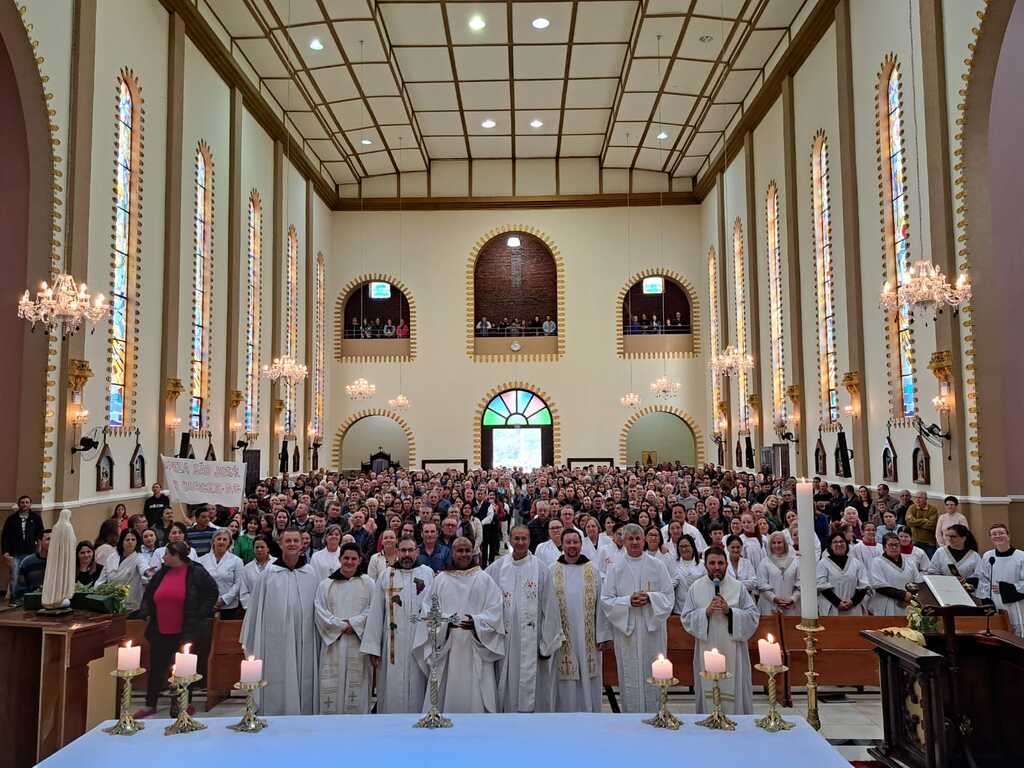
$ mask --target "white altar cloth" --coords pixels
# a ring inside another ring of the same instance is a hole
[[[252,768],[256,766],[408,765],[418,768],[514,768],[566,765],[632,766],[640,763],[732,766],[755,765],[759,768],[849,768],[849,763],[801,718],[791,718],[798,726],[787,732],[768,733],[754,726],[755,716],[735,716],[738,726],[735,732],[712,731],[695,725],[698,715],[678,715],[685,725],[678,731],[656,729],[640,722],[650,715],[631,714],[551,713],[543,714],[454,714],[454,728],[430,730],[412,728],[418,714],[267,717],[270,726],[258,734],[237,733],[225,728],[237,718],[198,716],[208,730],[167,737],[162,730],[171,720],[146,720],[145,731],[129,737],[104,734],[98,726],[39,764],[47,768],[110,766]]]

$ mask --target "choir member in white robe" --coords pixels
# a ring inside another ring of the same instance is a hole
[[[871,614],[877,616],[905,616],[911,597],[907,590],[907,584],[920,582],[920,574],[916,564],[908,556],[901,554],[899,538],[892,534],[886,534],[883,538],[883,555],[872,562],[869,574],[869,581],[872,592],[868,607]]]
[[[239,606],[239,598],[244,564],[241,558],[229,551],[232,541],[230,531],[225,528],[217,531],[212,540],[211,550],[200,558],[199,562],[214,579],[217,584],[219,593],[216,610],[222,612],[221,618],[234,618],[236,610]]]
[[[678,520],[682,526],[682,533],[690,535],[694,540],[698,553],[701,553],[708,547],[703,536],[697,527],[686,521],[685,517],[686,511],[685,506],[680,503],[677,503],[672,506],[672,512],[670,521]],[[668,523],[661,528],[663,537],[665,541],[669,541]]]
[[[791,616],[800,614],[799,597],[799,558],[795,555],[781,532],[776,531],[769,536],[768,541],[769,551],[758,567],[758,606],[762,615],[778,614]]]
[[[1007,611],[1012,630],[1018,637],[1024,637],[1024,552],[1011,546],[1008,529],[1004,523],[996,523],[990,527],[990,539],[994,547],[984,553],[979,570],[979,586],[976,594],[979,599],[991,599],[997,609]]]
[[[860,561],[848,556],[848,544],[843,533],[837,532],[830,537],[828,552],[817,562],[816,573],[816,584],[818,592],[819,615],[827,616],[844,615],[865,615],[864,599],[870,590],[869,578]]]
[[[115,552],[108,554],[103,569],[95,583],[96,587],[109,583],[127,586],[128,592],[122,607],[126,613],[131,613],[139,609],[144,591],[143,572],[147,561],[137,548],[141,546],[141,540],[134,530],[126,529],[121,532]]]
[[[581,542],[571,535],[567,539],[564,553],[549,570],[550,582],[544,619],[547,625],[544,636],[557,637],[557,648],[546,671],[542,676],[541,686],[550,692],[553,712],[600,712],[602,708],[602,651],[611,648],[611,630],[601,605],[602,575],[596,564],[581,554]]]
[[[561,555],[561,539],[564,528],[562,522],[556,518],[548,522],[548,539],[537,546],[534,553],[537,558],[541,561],[545,568],[549,568]]]
[[[862,539],[854,543],[850,549],[850,555],[860,561],[866,572],[870,574],[871,565],[874,559],[883,555],[883,547],[876,537],[877,533],[877,528],[874,523],[865,522],[862,527]]]
[[[703,555],[707,574],[694,583],[688,591],[680,618],[683,628],[695,638],[694,663],[695,712],[706,713],[711,705],[712,686],[705,684],[700,674],[703,669],[703,653],[715,648],[726,657],[726,669],[733,676],[718,683],[722,691],[733,699],[723,698],[722,709],[729,714],[749,714],[753,713],[752,677],[747,643],[757,630],[760,617],[753,599],[743,585],[728,575],[727,556],[721,548],[712,546]]]
[[[551,707],[549,690],[538,689],[539,667],[550,665],[550,658],[561,641],[559,628],[543,621],[547,598],[549,568],[529,551],[529,528],[517,525],[510,533],[512,551],[494,561],[486,570],[502,592],[505,633],[504,655],[497,663],[497,689],[499,712],[548,712]],[[579,536],[574,529],[563,535],[563,544],[566,536]]]
[[[434,571],[427,565],[417,565],[419,550],[414,538],[406,537],[398,542],[398,559],[395,565],[386,567],[377,580],[369,614],[363,634],[361,648],[377,671],[377,690],[376,713],[381,714],[419,712],[423,706],[427,677],[412,653],[413,641],[418,626],[412,619],[419,615],[422,604],[434,579]]]
[[[359,573],[362,558],[358,544],[346,544],[341,548],[340,568],[318,584],[314,600],[316,628],[321,642],[319,658],[319,714],[365,714],[369,713],[372,682],[372,668],[368,656],[361,652],[360,645],[369,610],[374,585],[368,576]]]
[[[315,552],[310,559],[310,563],[318,577],[322,581],[340,568],[340,558],[342,538],[342,532],[340,526],[332,525],[326,529],[323,548]]]
[[[946,544],[938,548],[931,559],[928,573],[938,575],[957,575],[963,583],[968,583],[976,589],[978,585],[982,559],[977,551],[977,544],[968,527],[958,524],[946,527]]]
[[[930,559],[923,549],[914,545],[910,531],[907,529],[902,529],[898,535],[901,548],[901,553],[913,563],[921,574],[927,573],[930,566]]]
[[[675,603],[673,609],[675,613],[680,613],[690,586],[706,574],[706,570],[699,560],[701,556],[695,541],[689,534],[683,534],[677,543],[677,557],[674,565],[675,571]]]
[[[794,520],[791,527],[783,531],[786,536],[788,541],[798,555],[802,554],[799,540],[798,523]],[[812,537],[813,541],[813,555],[815,562],[821,559],[822,551],[821,543],[817,535]]]
[[[730,535],[727,540],[726,550],[728,561],[728,574],[745,586],[752,597],[756,597],[757,585],[757,574],[754,565],[744,554],[745,548],[741,538],[736,535]]]
[[[502,600],[501,591],[490,576],[479,568],[472,566],[473,545],[466,537],[459,537],[452,544],[452,568],[437,574],[421,606],[421,618],[430,610],[433,594],[439,596],[441,613],[455,614],[457,623],[439,632],[440,660],[439,664],[440,708],[447,713],[498,712],[495,663],[502,658],[505,648]],[[429,674],[429,658],[433,651],[427,624],[421,620],[417,625],[413,651],[425,674]],[[429,691],[423,702],[424,712],[429,708]]]
[[[314,571],[301,554],[301,534],[297,529],[288,528],[279,537],[282,556],[267,568],[252,594],[242,627],[240,641],[245,655],[251,655],[263,660],[263,675],[268,685],[255,693],[260,711],[266,715],[316,714],[319,703],[319,684],[317,642],[314,620],[314,599],[319,581]]]
[[[621,708],[626,712],[654,712],[659,706],[659,687],[646,683],[653,661],[667,650],[667,619],[676,601],[671,580],[663,561],[645,552],[644,530],[638,525],[630,524],[623,528],[626,555],[608,571],[602,584],[601,605],[611,626],[617,667]]]
[[[270,555],[267,540],[262,536],[258,536],[253,543],[254,559],[245,565],[242,570],[241,585],[239,591],[239,601],[243,610],[248,610],[251,598],[258,582],[266,572],[267,567],[277,559]]]
[[[606,574],[614,564],[618,562],[624,556],[624,552],[622,536],[622,528],[624,524],[617,523],[611,535],[611,541],[599,549],[595,558],[587,558],[593,560],[602,576]]]

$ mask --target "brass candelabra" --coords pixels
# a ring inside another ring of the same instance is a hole
[[[676,677],[669,679],[658,679],[651,677],[647,679],[647,683],[659,686],[660,690],[660,704],[658,713],[653,717],[642,721],[646,724],[659,728],[677,730],[681,727],[681,723],[668,708],[668,689],[680,682]]]
[[[815,635],[825,630],[816,619],[802,619],[801,623],[797,625],[797,629],[805,633],[805,649],[807,660],[807,670],[805,674],[807,681],[807,722],[816,730],[820,730],[821,725],[819,715],[817,696],[817,686],[816,679],[819,675],[814,670],[814,658],[817,652],[816,648],[817,642]]]
[[[712,697],[712,711],[707,718],[695,724],[711,729],[732,731],[736,729],[736,723],[725,715],[721,708],[722,694],[720,688],[720,681],[731,678],[732,674],[728,672],[710,673],[705,671],[700,673],[702,680],[713,682]]]
[[[766,716],[755,721],[756,726],[770,732],[777,732],[791,729],[795,727],[794,723],[784,720],[779,713],[777,704],[776,676],[789,670],[786,665],[766,665],[758,663],[754,667],[768,676],[768,688],[769,710]]]
[[[145,668],[137,668],[132,670],[115,670],[110,672],[111,676],[122,681],[121,700],[119,718],[113,726],[103,729],[107,733],[113,735],[133,735],[144,729],[145,723],[136,721],[131,712],[132,679],[146,672]]]
[[[265,719],[257,717],[254,693],[268,684],[264,679],[256,682],[238,682],[232,687],[236,690],[240,690],[246,692],[246,702],[243,717],[237,724],[229,725],[228,729],[243,733],[258,733],[269,725]]]
[[[199,673],[184,677],[172,676],[169,680],[170,684],[177,689],[176,693],[178,710],[176,721],[165,728],[165,735],[172,735],[193,732],[206,729],[207,726],[191,717],[188,713],[188,687],[203,678]]]

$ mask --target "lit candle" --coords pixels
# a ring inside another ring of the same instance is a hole
[[[262,679],[262,669],[263,661],[252,656],[247,659],[243,659],[241,663],[240,682],[245,683],[259,683]]]
[[[814,504],[813,498],[814,490],[813,483],[805,479],[797,481],[796,492],[796,501],[797,505],[800,559],[799,580],[801,603],[801,619],[815,621],[818,617],[817,587],[815,551]]]
[[[759,660],[761,665],[766,666],[782,666],[782,657],[780,644],[775,642],[772,635],[768,634],[766,639],[758,639]]]
[[[191,644],[187,643],[182,647],[182,651],[175,654],[174,668],[176,676],[183,678],[192,676],[196,674],[198,657],[194,654],[190,653]]]
[[[132,646],[132,642],[130,639],[124,647],[118,648],[117,663],[117,671],[132,671],[140,668],[141,646]]]
[[[652,677],[656,680],[671,680],[673,677],[673,667],[671,661],[665,658],[663,654],[659,654],[657,658],[652,664]]]
[[[711,674],[720,674],[726,672],[726,657],[715,648],[710,651],[705,651],[703,655],[704,659],[704,668],[706,673]]]

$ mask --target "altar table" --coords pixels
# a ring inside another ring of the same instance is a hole
[[[698,765],[738,766],[755,765],[759,768],[849,768],[849,763],[800,717],[791,718],[798,726],[787,732],[768,733],[754,726],[755,716],[734,716],[738,724],[735,732],[712,731],[695,725],[700,715],[678,715],[685,725],[677,731],[655,729],[640,722],[650,715],[573,713],[536,714],[454,714],[452,729],[423,730],[411,728],[418,715],[312,716],[268,717],[269,727],[257,734],[236,733],[225,728],[238,719],[223,717],[200,718],[208,730],[165,737],[162,730],[170,720],[147,720],[145,731],[130,737],[106,735],[97,727],[40,763],[46,768],[112,765],[154,768],[209,765],[224,768],[282,765],[381,765],[426,768],[504,768],[539,768],[560,761],[573,766]]]

